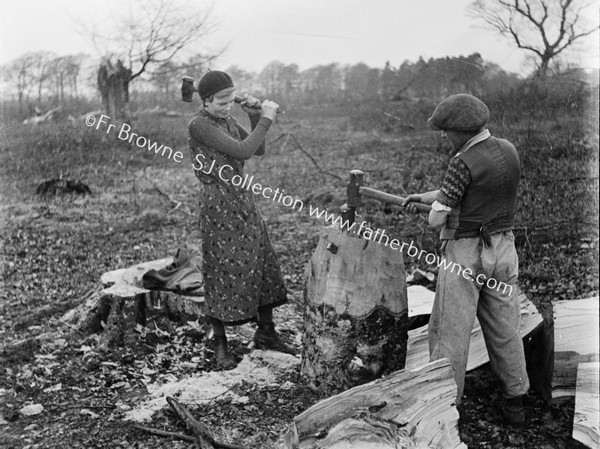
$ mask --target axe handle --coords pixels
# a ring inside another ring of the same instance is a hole
[[[394,195],[387,193],[374,189],[362,186],[359,186],[359,194],[362,196],[401,206],[405,199],[399,196]],[[419,212],[428,212],[431,210],[431,206],[426,204],[420,203],[413,203]]]

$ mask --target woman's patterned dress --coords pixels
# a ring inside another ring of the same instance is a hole
[[[189,144],[195,168],[201,166],[195,161],[202,161],[203,169],[194,171],[200,182],[200,223],[202,243],[206,314],[227,324],[240,324],[256,318],[258,308],[265,306],[274,307],[287,302],[287,294],[275,252],[270,242],[265,225],[255,205],[252,192],[222,179],[218,172],[223,167],[221,174],[223,178],[230,179],[235,175],[243,176],[244,161],[220,152],[202,142],[202,136],[210,133],[214,138],[215,132],[224,133],[240,141],[249,135],[231,116],[225,119],[216,118],[201,110],[189,123],[190,133]],[[197,154],[204,155],[198,159]]]

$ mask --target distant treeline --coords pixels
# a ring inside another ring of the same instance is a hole
[[[587,73],[580,69],[570,69],[542,80],[533,78],[524,79],[514,73],[506,72],[498,65],[484,60],[478,52],[467,56],[421,59],[415,62],[405,61],[397,67],[387,62],[383,68],[373,68],[363,63],[352,65],[329,64],[317,66],[300,71],[298,65],[272,61],[258,73],[248,72],[236,66],[225,69],[231,74],[240,91],[298,107],[308,107],[316,105],[355,105],[367,102],[425,102],[427,111],[439,99],[456,92],[468,92],[482,97],[506,117],[512,113],[521,114],[524,110],[539,113],[542,107],[551,110],[568,106],[580,110],[593,92],[597,92],[598,73]],[[85,112],[86,108],[98,109],[100,103],[96,88],[97,65],[83,54],[58,57],[47,51],[26,54],[0,68],[5,95],[3,113],[22,119],[60,106],[77,114]],[[137,79],[131,86],[132,108],[162,105],[172,109],[179,109],[181,77],[188,74],[198,78],[207,70],[192,59],[181,65],[171,61],[164,64],[153,74],[148,74],[145,79]]]
[[[242,84],[249,83],[254,89],[270,97],[276,96],[285,99],[302,99],[310,103],[343,100],[362,100],[375,97],[384,100],[399,100],[404,98],[441,97],[451,92],[458,91],[479,92],[491,83],[504,86],[516,83],[519,79],[518,75],[505,72],[496,64],[485,62],[478,52],[469,56],[449,57],[425,60],[421,58],[416,62],[406,61],[396,68],[388,61],[383,69],[372,68],[363,63],[347,66],[336,64],[317,66],[300,72],[295,64],[285,65],[279,62],[270,63],[254,78],[243,72],[232,71]]]

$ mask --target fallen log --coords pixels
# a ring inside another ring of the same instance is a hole
[[[65,114],[62,108],[58,107],[47,111],[44,115],[35,116],[27,118],[23,121],[23,124],[35,125],[39,125],[49,123],[55,123],[65,119]]]
[[[429,362],[429,357],[427,336],[428,326],[424,326],[408,331],[408,337],[406,369],[414,369]],[[473,370],[489,361],[481,328],[476,319],[471,335],[469,354],[467,366],[467,371]],[[415,313],[421,314],[431,313],[435,293],[422,287],[408,287],[409,318],[415,317]],[[542,323],[542,317],[534,306],[523,293],[519,291],[519,300],[521,304],[521,335],[526,336]]]
[[[582,363],[599,362],[599,297],[585,299],[560,301],[553,302],[554,328],[554,367],[552,381],[552,399],[558,401],[574,396],[577,376],[577,366]]]
[[[408,331],[406,369],[414,369],[429,362],[428,329],[428,324]],[[544,325],[542,317],[534,306],[519,289],[519,299],[521,306],[521,333],[526,349],[526,355],[533,357],[533,351],[527,349],[533,335],[541,331]],[[431,314],[435,293],[421,286],[409,286],[407,292],[408,296],[409,320],[413,320],[417,316]],[[489,360],[482,331],[478,321],[476,319],[471,335],[467,372],[486,364]],[[550,393],[550,375],[552,371],[551,366],[532,363],[528,363],[528,372],[532,386],[541,396],[547,400]],[[536,339],[536,345],[540,343]]]
[[[88,296],[81,305],[65,314],[62,319],[83,334],[100,333],[100,346],[105,348],[122,345],[127,346],[135,343],[138,338],[137,325],[145,326],[151,319],[167,328],[171,326],[169,318],[182,321],[193,320],[203,317],[203,307],[204,301],[202,296],[185,296],[166,291],[151,290],[144,288],[141,281],[143,274],[152,269],[158,270],[172,264],[173,258],[165,258],[135,265],[128,268],[115,270],[105,273],[101,277],[101,286]]]
[[[466,448],[459,438],[457,426],[459,415],[454,405],[456,398],[456,386],[449,360],[443,359],[425,365],[415,370],[400,370],[387,376],[351,389],[317,403],[296,417],[286,436],[285,447],[289,449],[366,449],[425,448],[441,449]]]
[[[317,247],[306,269],[304,328],[301,374],[312,387],[327,393],[340,391],[375,379],[385,373],[404,368],[407,332],[407,306],[405,277],[402,253],[380,243],[359,237],[335,227],[324,228]]]
[[[572,435],[575,440],[579,441],[592,449],[600,447],[600,395],[599,391],[600,385],[600,364],[597,362],[593,363],[582,363],[578,364],[575,404],[575,409]]]

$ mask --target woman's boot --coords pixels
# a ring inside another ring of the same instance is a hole
[[[258,328],[255,333],[254,338],[254,343],[258,349],[268,349],[286,353],[296,355],[296,349],[290,345],[287,344],[282,341],[275,329],[274,323],[264,323],[258,322]]]
[[[229,370],[233,369],[237,366],[237,362],[234,357],[229,350],[226,336],[215,336],[214,338],[215,350],[214,348],[216,362],[219,367],[224,370]]]

